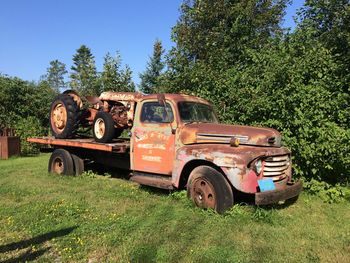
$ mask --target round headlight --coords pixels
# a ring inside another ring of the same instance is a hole
[[[255,162],[255,170],[257,174],[260,174],[262,170],[262,162],[263,161],[259,160]]]

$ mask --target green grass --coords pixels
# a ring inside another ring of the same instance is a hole
[[[250,206],[236,205],[224,216],[195,208],[182,191],[171,194],[139,186],[126,180],[88,174],[80,177],[68,177],[46,174],[49,155],[40,155],[39,157],[17,158],[0,162],[0,261],[11,262],[30,260],[36,260],[40,262],[170,262],[350,262],[350,203],[346,201],[334,204],[327,204],[317,197],[304,193],[295,204],[285,207],[276,207],[263,209]]]

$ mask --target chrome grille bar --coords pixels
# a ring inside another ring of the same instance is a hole
[[[289,167],[290,163],[289,162],[289,157],[288,155],[285,155],[281,156],[275,156],[269,157],[264,160],[264,163],[263,176],[266,177],[273,179],[273,181],[278,181],[283,179],[287,176],[286,172]]]

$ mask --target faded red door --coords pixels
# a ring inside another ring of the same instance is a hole
[[[139,117],[135,124],[132,132],[133,148],[132,158],[133,170],[151,173],[171,175],[172,171],[175,152],[175,136],[172,132],[172,123],[174,120],[173,110],[168,102],[165,107],[159,104],[158,101],[146,101],[141,106],[141,110],[138,111]]]

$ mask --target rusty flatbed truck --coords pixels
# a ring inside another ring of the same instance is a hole
[[[29,138],[30,142],[49,145],[54,149],[49,162],[49,171],[61,174],[80,174],[84,169],[84,161],[89,160],[109,166],[127,169],[131,170],[130,180],[142,184],[167,189],[180,189],[187,188],[188,195],[198,207],[211,208],[222,213],[234,204],[234,193],[241,192],[253,195],[257,205],[271,204],[297,197],[302,189],[302,182],[293,182],[291,168],[291,152],[286,148],[281,146],[281,135],[275,129],[244,126],[219,124],[210,103],[205,100],[192,96],[177,94],[162,94],[144,95],[137,93],[123,93],[123,98],[133,102],[126,109],[129,113],[122,116],[129,116],[130,139],[115,138],[108,142],[98,142],[98,138],[76,138],[64,139],[55,137]],[[58,122],[54,128],[62,126],[62,118],[69,115],[65,110],[63,100],[62,104],[56,103],[51,115]],[[94,129],[103,134],[108,127],[95,106],[94,119]],[[120,97],[120,93],[109,93],[109,96]],[[73,99],[78,104],[81,100]],[[92,120],[91,116],[85,118]]]

